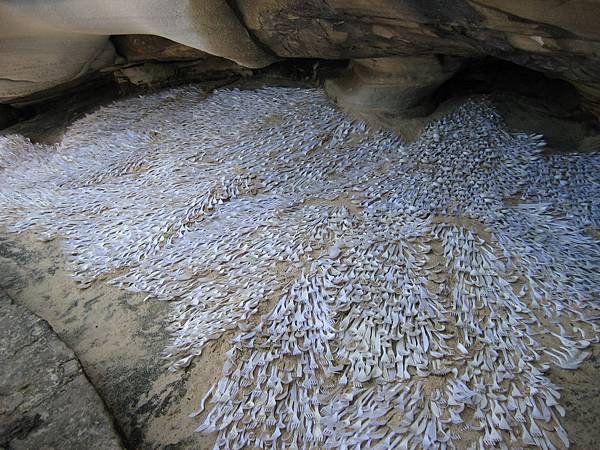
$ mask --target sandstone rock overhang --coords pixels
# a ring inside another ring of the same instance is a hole
[[[113,35],[143,34],[161,36],[196,50],[231,60],[244,67],[260,68],[282,58],[365,59],[395,57],[426,58],[471,58],[491,56],[518,64],[570,82],[577,87],[589,109],[599,115],[598,96],[600,81],[600,3],[593,0],[577,0],[566,2],[555,0],[400,0],[306,0],[301,2],[288,0],[177,0],[167,2],[152,0],[115,1],[67,0],[59,2],[2,0],[0,6],[0,99],[3,103],[71,81],[91,72],[112,67],[122,62],[109,37]],[[426,78],[436,69],[434,63],[422,72]],[[417,90],[430,81],[414,80]],[[410,81],[405,79],[405,92],[411,91]],[[407,71],[418,77],[418,67]],[[181,52],[173,51],[174,59],[179,58]],[[415,95],[407,99],[413,102]]]
[[[147,34],[160,36],[207,53],[229,59],[247,67],[264,67],[276,59],[251,39],[247,30],[227,3],[220,0],[204,0],[200,1],[176,0],[165,2],[158,0],[109,1],[97,2],[93,0],[69,0],[58,2],[49,2],[42,0],[0,1],[0,102],[20,97],[67,82],[82,75],[116,64],[117,54],[109,36],[119,34]]]

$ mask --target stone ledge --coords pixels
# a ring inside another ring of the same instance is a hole
[[[0,294],[0,448],[23,449],[79,449],[100,448],[109,450],[124,448],[101,399],[87,379],[76,356],[58,337],[47,323],[24,308],[16,304],[7,296]]]

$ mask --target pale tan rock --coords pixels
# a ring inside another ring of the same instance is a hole
[[[208,53],[230,59],[248,67],[264,67],[275,59],[256,45],[227,3],[221,0],[175,0],[167,2],[160,0],[97,1],[93,0],[65,0],[58,2],[50,2],[42,0],[0,2],[0,100],[22,96],[69,81],[83,74],[112,64],[115,54],[108,38],[114,34],[151,34],[161,36]]]
[[[452,58],[446,58],[431,56],[422,56],[418,57],[397,57],[362,59],[353,60],[346,75],[326,82],[325,87],[329,96],[347,111],[364,114],[388,114],[409,117],[428,113],[427,108],[427,99],[441,84],[452,76],[459,67],[459,60]]]
[[[20,29],[16,21],[12,21],[10,16],[4,14],[0,5],[0,102],[44,90],[69,81],[85,74],[113,64],[115,55],[114,49],[107,36],[73,34],[50,30],[41,34],[29,24],[24,24]]]

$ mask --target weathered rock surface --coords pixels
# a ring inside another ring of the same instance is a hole
[[[333,59],[379,58],[393,56],[417,56],[438,54],[469,58],[488,55],[509,61],[574,83],[592,112],[599,114],[600,83],[600,2],[592,0],[578,0],[567,2],[556,0],[448,0],[444,1],[396,0],[309,0],[301,2],[290,0],[238,0],[238,7],[250,32],[280,57],[313,57]],[[430,71],[424,70],[424,77],[428,76]],[[411,71],[417,75],[418,67]]]
[[[229,59],[248,67],[263,67],[274,61],[273,57],[254,42],[228,3],[221,0],[177,0],[166,2],[159,0],[107,1],[99,2],[92,0],[66,0],[59,2],[47,2],[43,0],[3,1],[0,5],[0,102],[23,96],[67,82],[84,74],[113,64],[116,55],[108,36],[115,34],[152,34],[164,37],[211,54]]]
[[[114,41],[121,50],[126,49],[133,59],[148,56],[148,52],[138,50],[147,45],[154,60],[178,60],[194,57],[196,50],[232,60],[245,67],[264,67],[279,58],[360,59],[405,56],[443,55],[467,58],[493,56],[573,82],[593,111],[597,111],[600,76],[600,3],[596,0],[577,0],[566,2],[559,0],[447,0],[443,1],[403,0],[308,0],[300,2],[291,0],[177,0],[165,3],[159,0],[146,0],[97,2],[92,0],[65,0],[60,2],[30,1],[5,1],[0,4],[0,100],[4,102],[64,83],[119,61],[109,35],[144,34],[162,36],[190,48],[157,45],[156,38],[135,38],[125,43],[122,38]]]
[[[119,55],[123,56],[128,63],[132,63],[144,61],[186,61],[211,58],[209,54],[200,50],[187,46],[159,36],[139,34],[130,34],[128,35],[115,35],[111,39]]]
[[[124,64],[114,70],[114,75],[117,81],[139,86],[157,86],[170,83],[214,80],[239,75],[250,75],[251,71],[227,59],[211,55],[207,53],[162,37],[150,35],[118,35],[111,38],[120,57],[124,58]]]
[[[406,0],[402,1],[386,0],[365,1],[361,0],[309,0],[301,2],[290,0],[238,0],[239,8],[250,31],[280,57],[367,58],[401,55],[408,56],[431,54],[466,56],[491,55],[571,80],[594,82],[600,81],[600,3],[593,0],[579,0],[568,2],[553,0],[478,0],[454,0],[438,1]]]
[[[0,287],[17,303],[47,321],[63,342],[74,352],[119,430],[125,448],[140,450],[208,450],[213,448],[215,436],[197,433],[198,421],[189,417],[211,386],[221,377],[224,355],[229,348],[229,338],[216,342],[191,368],[174,372],[168,371],[161,356],[168,342],[165,319],[169,310],[168,302],[143,301],[146,295],[124,291],[103,282],[96,283],[84,290],[79,288],[70,273],[59,241],[42,242],[30,234],[10,234],[0,226]],[[56,450],[70,450],[70,447],[57,447]],[[105,449],[92,445],[90,449]]]
[[[21,449],[87,449],[91,448],[118,449],[123,447],[100,398],[83,373],[79,362],[72,351],[59,339],[47,323],[22,307],[15,304],[6,296],[0,295],[0,448]]]
[[[67,0],[49,3],[42,0],[30,0],[25,2],[7,1],[0,3],[0,101],[5,102],[56,86],[120,62],[117,53],[127,53],[130,60],[178,61],[199,58],[205,53],[228,59],[249,68],[264,67],[279,58],[311,58],[360,60],[400,56],[417,57],[441,55],[465,58],[493,56],[572,82],[577,87],[590,110],[598,114],[600,83],[600,2],[593,0],[577,0],[566,2],[559,0],[447,0],[443,1],[403,0],[308,0],[300,2],[289,0],[178,0],[166,3],[158,0],[145,0],[96,2],[92,0]],[[419,75],[419,65],[409,70],[412,75],[427,78],[411,84],[417,90],[431,81],[429,69]],[[167,44],[155,36],[162,36],[182,45]],[[169,78],[172,74],[166,73],[158,77]]]
[[[425,115],[428,111],[427,99],[439,86],[453,75],[459,66],[459,62],[452,58],[446,58],[431,56],[421,56],[419,57],[396,57],[361,59],[353,60],[346,75],[326,82],[325,87],[330,97],[346,110],[362,114],[401,114],[405,117],[420,115]]]

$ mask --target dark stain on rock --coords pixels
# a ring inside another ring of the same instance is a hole
[[[35,253],[27,250],[21,246],[17,246],[14,242],[4,237],[0,237],[0,257],[12,260],[13,261],[22,266],[33,261],[36,257]]]
[[[108,409],[119,424],[125,435],[125,444],[127,448],[144,448],[144,433],[148,415],[153,411],[152,405],[145,403],[138,407],[140,399],[150,391],[153,383],[163,371],[160,367],[141,367],[129,368],[120,366],[111,368],[103,379],[98,381],[95,386],[103,399]]]
[[[416,16],[421,18],[427,22],[440,22],[460,24],[476,24],[481,23],[483,19],[476,9],[463,0],[412,0],[407,2],[409,6],[414,12]]]
[[[7,424],[1,424],[0,433],[0,448],[9,447],[10,443],[15,439],[22,440],[28,435],[43,424],[40,414],[36,414],[31,416],[25,416],[14,422]]]

